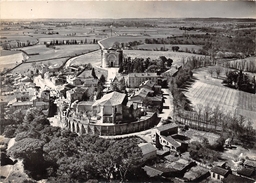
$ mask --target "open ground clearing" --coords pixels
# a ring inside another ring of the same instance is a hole
[[[221,84],[222,80],[220,79],[212,78],[207,72],[208,68],[204,68],[199,71],[195,72],[194,75],[197,79],[188,90],[184,93],[192,103],[194,107],[198,104],[201,104],[205,106],[208,105],[213,108],[218,105],[221,107],[223,112],[227,114],[232,114],[236,113],[244,116],[251,119],[253,123],[253,128],[256,128],[256,98],[255,94],[253,94],[233,89],[226,87]]]

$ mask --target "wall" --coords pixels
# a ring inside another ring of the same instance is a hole
[[[89,134],[105,136],[119,135],[137,132],[145,130],[153,127],[158,124],[158,123],[160,119],[158,118],[156,113],[150,113],[150,115],[142,120],[137,121],[129,123],[121,124],[115,124],[117,125],[110,124],[98,125],[87,123],[89,124],[82,124],[82,123],[71,118],[67,123],[67,127],[73,132],[75,132],[81,134]]]

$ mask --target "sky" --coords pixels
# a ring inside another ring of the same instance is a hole
[[[228,18],[256,18],[256,2],[250,1],[237,2],[231,1],[185,1],[187,2],[181,1],[94,1],[68,0],[56,1],[48,0],[24,1],[14,1],[2,0],[0,3],[0,19],[31,19],[54,18],[75,18],[79,19],[88,18],[112,18],[116,19],[121,18],[188,18],[192,17],[197,18],[219,17]]]

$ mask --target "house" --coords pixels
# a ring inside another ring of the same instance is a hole
[[[183,178],[185,181],[186,182],[199,182],[205,179],[210,176],[210,174],[208,170],[208,169],[205,168],[200,166],[196,166],[194,167],[193,167],[188,171],[185,173]]]
[[[148,143],[140,143],[138,146],[141,148],[143,157],[143,161],[145,161],[156,158],[157,154],[157,150],[152,144]]]
[[[82,85],[83,82],[82,81],[80,78],[72,76],[69,75],[66,80],[67,80],[67,82],[73,85],[77,86],[78,85]]]
[[[65,83],[66,82],[64,78],[58,77],[51,77],[51,82],[56,86],[57,85],[61,85]]]
[[[152,140],[155,143],[157,148],[162,149],[168,149],[171,151],[180,152],[178,153],[184,152],[187,150],[188,144],[183,140],[187,138],[186,137],[182,135],[178,135],[178,127],[176,124],[172,123],[165,125],[156,128],[152,130],[151,134]]]
[[[155,84],[157,83],[151,80],[147,80],[143,82],[142,82],[139,87],[141,89],[142,88],[146,88],[152,90],[157,94],[160,94],[161,92],[161,86],[157,84]]]
[[[244,166],[250,168],[254,168],[252,169],[256,170],[256,161],[251,160],[247,159],[244,161]]]
[[[130,100],[134,102],[134,103],[143,104],[146,106],[151,107],[153,106],[158,107],[159,111],[161,112],[162,107],[163,103],[163,97],[158,95],[156,96],[154,95],[154,91],[150,89],[146,88],[141,88],[139,91],[135,92],[133,96],[132,95]]]
[[[216,166],[212,168],[210,172],[211,176],[212,179],[216,180],[223,181],[224,178],[228,176],[227,175],[231,172],[230,171],[221,167]]]
[[[76,100],[83,100],[84,95],[87,93],[88,88],[86,87],[76,87],[70,90],[66,91],[66,97],[70,102],[74,102]]]
[[[131,88],[135,88],[139,87],[141,83],[147,80],[151,80],[157,83],[158,83],[158,81],[162,79],[162,76],[158,75],[156,74],[158,73],[129,73],[126,78],[126,86]]]
[[[82,112],[91,111],[92,110],[92,106],[94,102],[95,101],[82,101],[78,103],[77,102],[76,109],[77,114],[78,112]]]
[[[245,177],[239,176],[233,174],[229,174],[223,179],[223,183],[254,183],[255,181],[251,179]]]
[[[98,100],[92,105],[93,109],[95,115],[100,117],[100,122],[105,123],[116,123],[123,120],[123,107],[126,105],[127,101],[125,100],[126,96],[127,95],[122,93],[116,92],[115,91],[104,95],[101,99]]]
[[[98,79],[90,78],[86,78],[88,79],[83,79],[83,83],[84,81],[83,86],[88,87],[97,87],[98,83]]]
[[[242,176],[248,177],[252,177],[254,174],[254,169],[245,167],[244,167],[241,169],[237,170],[237,173]]]

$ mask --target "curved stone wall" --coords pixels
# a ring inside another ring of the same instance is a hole
[[[157,117],[157,113],[150,113],[152,114],[148,116],[141,120],[129,123],[121,124],[114,124],[116,125],[110,124],[104,124],[100,125],[92,124],[84,124],[79,121],[73,120],[68,120],[67,125],[68,128],[73,132],[75,132],[79,134],[90,134],[104,136],[110,136],[126,134],[142,131],[153,127],[158,124],[158,122],[161,120]]]

